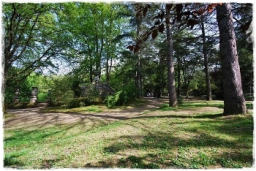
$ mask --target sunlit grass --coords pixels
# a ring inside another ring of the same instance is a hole
[[[54,107],[42,108],[40,111],[44,113],[75,113],[92,112],[101,112],[105,110],[107,108],[104,106],[97,106],[91,105],[93,106],[80,107],[76,108],[64,109],[66,108]]]
[[[165,104],[160,105],[159,109],[163,111],[174,110],[193,109],[195,109],[201,107],[211,107],[224,108],[224,102],[222,101],[212,100],[214,101],[206,101],[202,100],[190,101],[191,100],[185,101],[185,100],[183,101],[175,107],[169,107],[169,104],[167,103],[163,103]],[[247,101],[249,102],[246,102],[247,109],[253,109],[253,102]]]
[[[142,107],[146,105],[147,101],[143,99],[137,99],[131,103],[129,103],[123,106],[117,106],[113,107],[110,109],[107,108],[104,104],[100,105],[95,105],[83,107],[71,108],[56,107],[52,107],[42,108],[40,111],[44,113],[76,113],[93,112],[97,112],[97,113],[106,111],[117,110],[123,110],[132,109],[136,107]]]
[[[64,168],[90,168],[94,167],[105,168],[145,168],[149,169],[160,168],[170,168],[174,169],[181,168],[205,169],[214,168],[237,168],[252,167],[253,161],[252,151],[253,137],[253,118],[251,114],[244,115],[224,116],[215,111],[220,108],[223,102],[216,102],[208,103],[208,106],[201,102],[198,102],[180,105],[177,109],[179,114],[175,111],[171,110],[162,110],[163,106],[152,112],[150,111],[140,117],[131,119],[116,121],[100,121],[96,119],[84,120],[81,122],[38,128],[31,130],[25,129],[30,126],[25,124],[23,128],[15,129],[4,129],[4,167],[27,169]],[[212,107],[210,111],[199,113],[201,107]],[[149,116],[153,113],[158,116]],[[166,116],[161,114],[166,112]]]

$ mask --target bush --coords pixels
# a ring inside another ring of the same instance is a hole
[[[36,101],[41,102],[46,102],[48,97],[47,93],[43,92],[39,92],[38,95],[38,100]]]
[[[74,92],[71,85],[72,81],[70,81],[69,77],[65,76],[67,77],[62,76],[64,77],[57,77],[53,79],[53,83],[51,91],[51,103],[55,106],[65,106],[65,108],[70,106],[70,104],[72,101],[74,97]]]
[[[28,102],[27,107],[30,108],[36,107],[37,104],[35,103],[29,103]]]
[[[106,99],[105,102],[108,108],[111,108],[115,106],[120,106],[125,104],[128,100],[127,92],[123,90],[117,92],[113,95],[109,95]]]
[[[130,102],[136,99],[137,93],[136,95],[137,90],[135,85],[134,82],[129,82],[125,84],[123,83],[121,84],[123,85],[118,87],[120,88],[121,86],[122,89],[118,91],[113,95],[108,95],[104,102],[108,108],[113,108],[111,107],[118,106],[125,105],[125,104]]]
[[[20,102],[21,103],[7,103],[5,104],[5,108],[10,109],[18,109],[27,108],[28,103],[24,103]]]
[[[70,102],[68,106],[70,108],[80,107],[87,106],[91,105],[93,102],[89,99],[86,97],[80,97],[78,98],[73,98]]]
[[[53,105],[58,106],[65,105],[63,106],[69,107],[71,102],[72,102],[74,94],[72,90],[68,90],[64,92],[58,91],[52,93],[52,98],[51,98]]]

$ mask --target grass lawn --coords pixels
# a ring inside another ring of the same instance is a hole
[[[123,120],[107,122],[100,122],[97,120],[89,120],[94,123],[80,122],[30,129],[28,124],[21,128],[5,128],[4,133],[4,167],[25,169],[66,168],[145,168],[151,169],[158,168],[169,168],[173,169],[180,168],[199,168],[203,169],[216,168],[237,168],[252,167],[253,161],[253,114],[228,116],[223,116],[220,111],[223,109],[223,102],[217,101],[208,102],[202,101],[184,102],[177,108],[170,108],[165,104],[160,105],[160,107],[150,111],[142,113],[139,117]],[[6,120],[15,117],[8,114]],[[93,106],[92,110],[96,112],[97,106]],[[102,109],[101,114],[106,109]],[[247,105],[251,107],[251,103]]]
[[[56,113],[60,112],[67,113],[74,113],[91,112],[103,112],[101,111],[106,110],[107,107],[103,106],[99,106],[91,105],[93,106],[89,106],[83,107],[74,108],[68,109],[70,108],[65,109],[67,108],[55,107],[49,107],[41,109],[41,112],[46,113]]]

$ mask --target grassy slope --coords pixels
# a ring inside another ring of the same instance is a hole
[[[5,167],[32,168],[82,168],[87,167],[152,168],[218,168],[223,167],[227,168],[252,167],[253,159],[252,153],[253,135],[253,119],[251,114],[246,115],[222,116],[217,109],[203,113],[197,113],[197,109],[204,106],[210,106],[221,107],[224,105],[220,102],[207,104],[204,102],[199,103],[184,103],[180,107],[173,109],[163,104],[158,110],[151,111],[159,116],[150,116],[151,112],[148,112],[138,118],[119,121],[107,122],[100,122],[95,120],[94,124],[87,125],[86,122],[61,125],[48,128],[39,128],[32,130],[20,129],[4,130],[4,153],[5,151],[4,163]],[[161,115],[167,111],[168,115]],[[193,111],[188,114],[187,110]],[[180,114],[183,110],[185,114]]]

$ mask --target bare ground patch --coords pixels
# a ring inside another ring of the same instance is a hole
[[[146,98],[146,102],[143,106],[131,107],[127,107],[124,109],[110,109],[99,113],[91,112],[86,112],[81,114],[79,113],[41,113],[39,108],[15,109],[7,110],[7,117],[5,117],[4,125],[4,129],[30,128],[39,127],[48,127],[56,125],[69,124],[79,122],[83,122],[88,125],[93,124],[96,122],[102,122],[106,124],[113,121],[129,119],[135,118],[152,117],[167,117],[170,115],[188,115],[192,114],[197,113],[197,114],[210,112],[215,111],[221,113],[222,109],[215,107],[202,107],[194,109],[173,110],[169,111],[158,111],[160,105],[168,102],[168,99]]]

